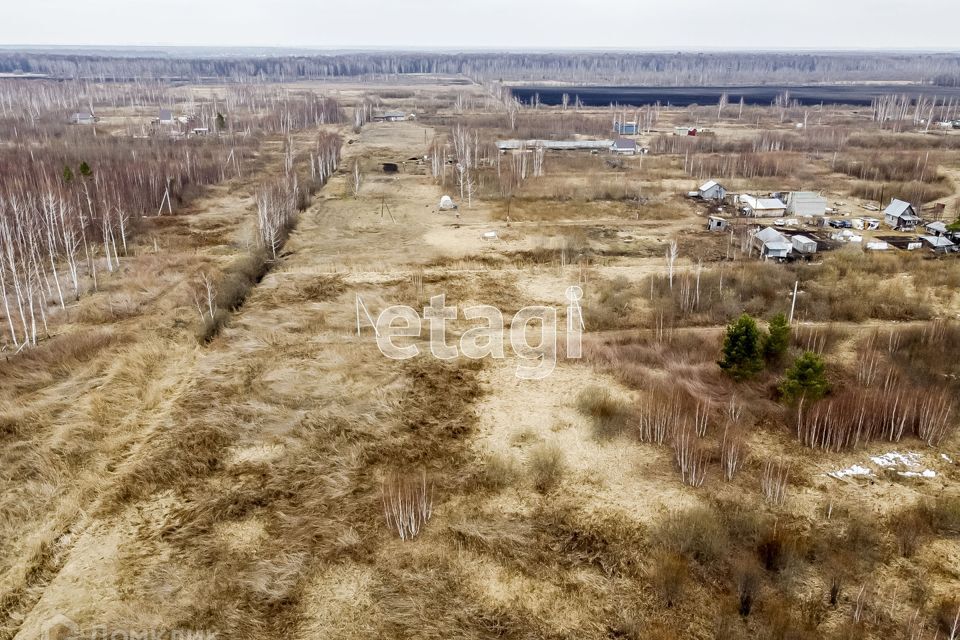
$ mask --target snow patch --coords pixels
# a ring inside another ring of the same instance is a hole
[[[870,469],[855,464],[848,468],[830,472],[826,475],[839,479],[852,476],[869,476],[874,474]]]

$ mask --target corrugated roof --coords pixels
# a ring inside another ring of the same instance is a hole
[[[720,184],[713,180],[712,180],[705,183],[699,187],[699,191],[706,191],[716,186]]]
[[[925,235],[920,237],[930,244],[935,247],[950,247],[955,246],[953,242],[946,238],[941,236],[935,236]]]
[[[781,234],[771,227],[765,227],[756,233],[756,237],[765,243],[776,242],[780,242],[789,243],[786,237]]]
[[[907,217],[915,219],[919,219],[914,215],[907,212],[912,210],[912,206],[907,202],[897,199],[893,199],[884,212],[885,215],[890,215],[898,218]]]

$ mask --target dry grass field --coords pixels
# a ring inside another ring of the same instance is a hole
[[[35,346],[0,351],[0,638],[41,639],[58,613],[85,630],[206,630],[224,639],[475,638],[677,639],[956,638],[960,595],[960,260],[923,250],[870,253],[850,244],[792,263],[763,262],[745,252],[741,219],[732,235],[705,231],[707,208],[684,195],[712,176],[736,191],[820,190],[848,216],[878,215],[860,206],[899,194],[943,205],[948,221],[960,213],[960,136],[893,132],[848,108],[826,107],[805,119],[802,111],[757,106],[716,119],[716,107],[664,108],[652,132],[637,137],[649,155],[613,158],[607,153],[546,151],[541,176],[492,144],[511,135],[510,114],[479,87],[435,81],[404,85],[302,84],[294,88],[337,97],[348,121],[262,135],[243,172],[207,186],[174,215],[146,216],[119,268],[62,311],[51,308],[49,328]],[[394,303],[421,307],[439,293],[462,313],[450,326],[451,342],[468,328],[461,309],[487,303],[510,315],[528,304],[556,307],[562,328],[568,315],[564,293],[573,284],[583,288],[583,358],[561,358],[543,380],[520,380],[512,350],[502,359],[385,358],[367,321],[358,336],[358,296],[373,315]],[[254,266],[259,185],[295,170],[303,178],[319,132],[338,133],[344,142],[338,170],[306,200],[276,258]],[[789,313],[794,283],[799,290],[786,353],[741,382],[718,367],[726,324],[749,312],[764,330],[777,313]],[[794,358],[806,350],[823,356],[831,391],[817,403],[789,403],[777,390]],[[195,294],[202,275],[223,295],[242,280],[210,331]],[[556,129],[560,107],[521,110],[516,128],[532,136]],[[815,414],[830,426],[853,424],[858,438],[834,446],[809,435]],[[416,112],[415,120],[353,124],[352,114],[363,106]],[[566,127],[607,131],[610,110],[596,108],[566,119]],[[462,198],[455,163],[459,143],[471,146],[471,181]],[[716,132],[696,141],[670,140],[674,126],[700,122]],[[398,500],[421,510],[406,529],[390,517]],[[874,179],[855,165],[880,152],[891,156]],[[201,100],[219,88],[178,88]],[[456,212],[438,209],[445,193],[460,205]],[[436,177],[431,156],[446,148]],[[679,255],[668,269],[671,240]]]

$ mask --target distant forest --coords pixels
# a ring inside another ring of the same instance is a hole
[[[943,86],[960,86],[960,53],[786,53],[614,53],[567,52],[563,53],[354,53],[257,57],[249,56],[191,56],[169,52],[152,57],[148,55],[90,55],[0,51],[0,73],[31,73],[71,79],[121,80],[157,78],[193,81],[212,79],[242,82],[259,79],[272,81],[335,78],[383,78],[414,74],[461,76],[479,82],[497,81],[563,81],[580,84],[644,84],[664,86],[690,86],[756,83],[817,83],[863,81],[902,81]]]

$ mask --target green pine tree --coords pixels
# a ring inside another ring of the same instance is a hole
[[[825,374],[826,366],[823,358],[811,351],[806,351],[797,358],[786,374],[779,387],[780,392],[783,398],[788,401],[794,401],[802,398],[808,400],[816,400],[822,398],[827,392],[830,386]]]
[[[216,116],[216,124],[217,130],[221,131],[226,128],[226,120],[223,114],[218,112]]]
[[[738,320],[728,326],[722,349],[722,358],[718,363],[720,367],[736,380],[743,380],[759,373],[763,368],[763,337],[754,319],[747,314],[742,314]]]
[[[92,171],[90,167],[85,160],[79,166],[79,171],[80,175],[86,178],[92,176]]]
[[[62,175],[64,183],[69,183],[73,181],[74,175],[72,171],[69,166],[64,166]]]
[[[779,313],[770,321],[768,334],[764,341],[764,356],[767,361],[772,363],[776,363],[782,360],[789,347],[790,341],[790,328],[786,317],[783,313]]]

